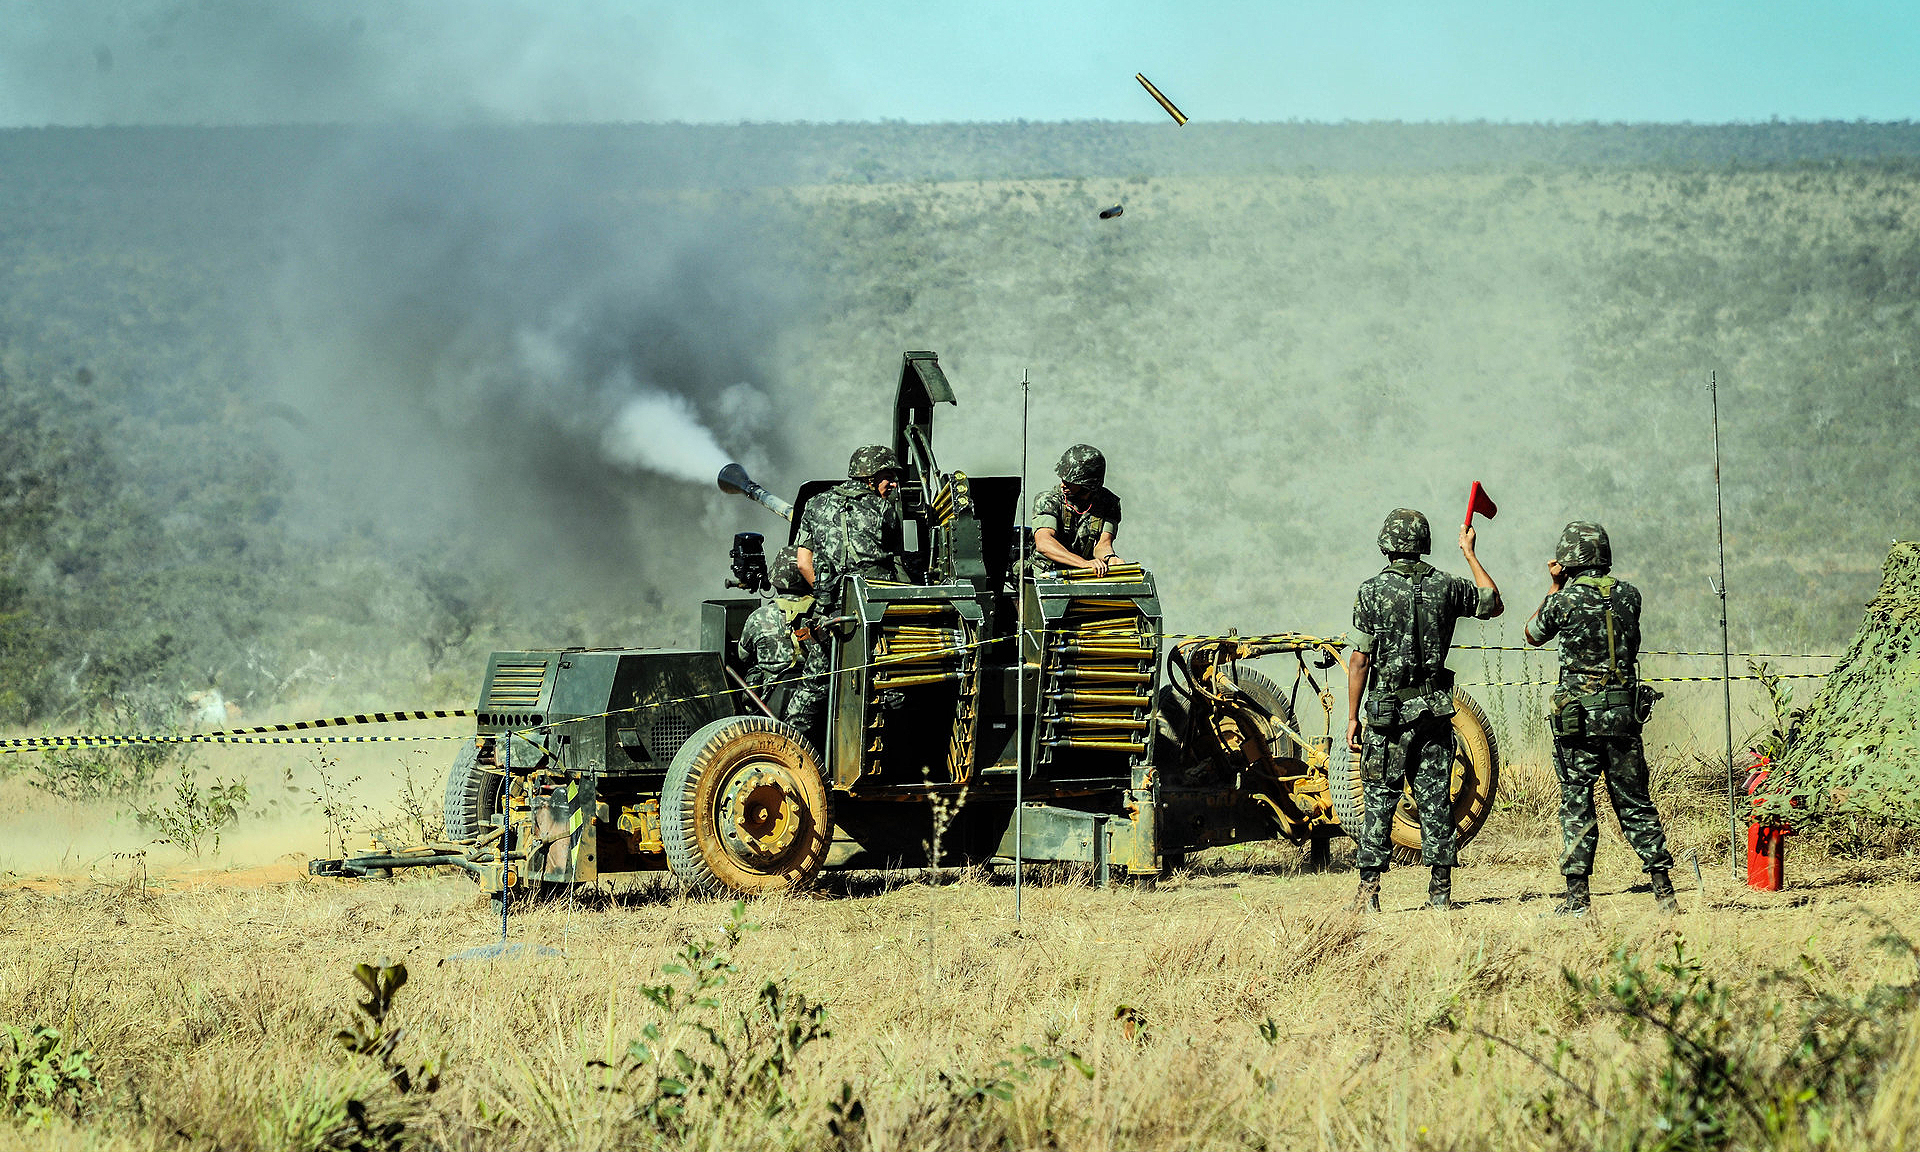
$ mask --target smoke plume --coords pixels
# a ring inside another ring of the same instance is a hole
[[[711,480],[730,459],[683,397],[658,392],[638,394],[621,405],[601,442],[610,459],[625,466],[646,468],[675,478],[696,482]]]
[[[524,132],[405,131],[354,134],[289,220],[288,252],[265,299],[261,349],[286,402],[313,418],[313,431],[288,452],[308,472],[312,522],[323,537],[345,510],[365,509],[403,539],[451,539],[464,549],[501,536],[542,552],[537,582],[573,576],[575,586],[635,588],[634,575],[667,566],[713,504],[712,477],[732,457],[763,468],[780,458],[777,385],[767,358],[786,311],[781,271],[767,264],[756,221],[675,199],[618,194],[639,172],[608,169],[604,159],[569,147],[565,137]]]

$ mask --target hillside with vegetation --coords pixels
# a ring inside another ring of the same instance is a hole
[[[1891,538],[1915,535],[1920,133],[1913,125],[1544,126],[1068,124],[558,128],[433,133],[296,129],[17,131],[0,138],[0,722],[73,728],[111,713],[164,715],[178,698],[211,685],[255,713],[286,706],[428,707],[463,703],[491,646],[689,642],[699,599],[718,594],[731,532],[777,528],[762,510],[609,450],[597,412],[621,388],[665,393],[776,489],[836,473],[851,448],[885,436],[901,349],[937,349],[961,399],[938,418],[942,463],[981,475],[1019,468],[1020,375],[1031,373],[1033,475],[1075,440],[1106,448],[1127,513],[1121,549],[1156,569],[1172,627],[1340,630],[1384,511],[1408,503],[1433,515],[1443,567],[1468,483],[1482,479],[1503,506],[1481,549],[1516,610],[1482,640],[1516,635],[1560,523],[1579,516],[1608,524],[1623,573],[1646,588],[1653,646],[1696,649],[1716,638],[1708,373],[1720,381],[1734,641],[1766,651],[1834,651],[1854,629]]]

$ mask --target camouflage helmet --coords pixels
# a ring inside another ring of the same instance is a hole
[[[853,453],[848,466],[848,476],[853,479],[868,480],[885,471],[891,470],[897,472],[901,469],[899,459],[891,447],[883,445],[870,445],[858,449]]]
[[[1422,555],[1431,553],[1431,532],[1427,518],[1417,510],[1396,507],[1386,518],[1378,538],[1378,547],[1384,553],[1400,553]]]
[[[1554,559],[1563,569],[1606,568],[1611,568],[1611,550],[1608,535],[1602,526],[1594,522],[1576,521],[1568,524],[1563,531],[1556,546]]]
[[[1096,448],[1087,444],[1078,444],[1067,449],[1056,466],[1056,472],[1063,483],[1087,487],[1097,487],[1103,484],[1106,470],[1106,462],[1102,453]]]
[[[777,551],[769,568],[769,580],[775,592],[782,595],[803,595],[810,589],[810,583],[799,565],[797,548],[789,546]]]

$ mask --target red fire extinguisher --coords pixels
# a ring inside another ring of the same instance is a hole
[[[1748,832],[1747,883],[1751,888],[1762,891],[1780,891],[1785,886],[1786,840],[1793,834],[1792,829],[1772,818],[1756,817],[1750,821]],[[1747,792],[1753,805],[1758,806],[1764,799],[1756,794],[1770,774],[1772,761],[1768,757],[1756,755],[1747,780]]]

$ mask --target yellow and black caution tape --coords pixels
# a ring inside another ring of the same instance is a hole
[[[1529,681],[1457,681],[1463,687],[1557,687],[1558,681]],[[1696,676],[1692,677],[1641,677],[1639,683],[1717,683],[1723,681],[1721,676]],[[1826,673],[1790,673],[1767,678],[1787,679],[1802,678],[1825,679]],[[1724,679],[1738,681],[1764,679],[1755,675],[1735,675]]]
[[[56,736],[0,739],[0,754],[49,748],[117,747],[186,744],[263,744],[376,743],[468,739],[469,735],[395,735],[339,736],[320,738],[263,738],[263,734],[299,732],[323,728],[471,717],[476,713],[466,709],[443,709],[369,713],[202,733],[150,735]]]
[[[48,736],[0,739],[0,754],[48,749],[177,745],[181,744],[272,745],[471,740],[473,733],[425,735],[305,736],[264,735],[260,733],[293,732],[349,724],[363,724],[474,716],[473,710],[449,709],[443,710],[371,713],[213,733]],[[509,733],[523,737],[568,725],[739,694],[744,690],[731,687],[714,691],[529,726]],[[996,637],[953,645],[954,654],[995,642]],[[803,673],[762,684],[760,688],[796,683],[809,677]],[[859,667],[873,668],[888,663],[883,659]]]
[[[235,745],[277,745],[351,743],[374,743],[461,740],[472,739],[471,734],[403,735],[379,735],[307,737],[240,735],[207,733],[182,734],[96,735],[56,736],[0,739],[0,754],[62,748],[92,748],[200,744]]]
[[[1509,645],[1483,645],[1455,643],[1450,647],[1454,650],[1487,651],[1545,654],[1554,653],[1554,648],[1544,646],[1540,647]],[[1839,659],[1838,654],[1816,653],[1767,653],[1734,651],[1724,655],[1732,658],[1753,659]],[[1718,651],[1642,650],[1637,654],[1641,656],[1708,657],[1721,658],[1724,654]]]
[[[83,735],[0,738],[0,754],[62,748],[100,748],[200,744],[229,745],[285,745],[471,740],[471,733],[437,734],[304,736],[283,735],[332,727],[471,717],[476,713],[468,708],[369,713],[205,733],[115,735]],[[730,687],[714,691],[529,726],[511,733],[524,737],[568,725],[740,694],[743,689]],[[1217,640],[1247,643],[1290,642],[1300,638],[1297,633],[1236,636],[1212,636],[1192,634],[1166,634],[1166,640]],[[1475,687],[1553,687],[1557,681],[1471,681],[1461,685]],[[1641,678],[1648,683],[1720,682],[1722,676]],[[987,638],[953,645],[949,651],[956,655],[1006,638]],[[800,682],[809,677],[804,673],[761,684],[761,688]],[[1734,655],[1782,658],[1833,658],[1810,655],[1741,653]],[[1493,646],[1454,645],[1457,649],[1537,651]],[[1824,678],[1822,673],[1786,673],[1778,678]],[[1645,655],[1720,655],[1716,653],[1650,652]],[[871,668],[890,663],[883,657],[864,666]],[[1758,680],[1758,675],[1729,676],[1733,680]],[[917,654],[923,660],[940,653]]]
[[[292,732],[340,726],[393,723],[435,719],[452,719],[475,716],[475,711],[466,709],[425,710],[359,714],[331,718],[217,731],[206,735],[210,737]]]

